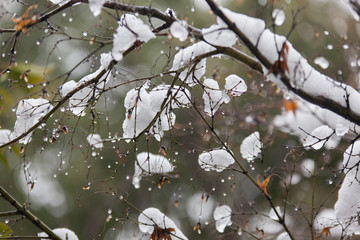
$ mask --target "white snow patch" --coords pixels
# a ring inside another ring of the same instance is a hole
[[[191,222],[196,223],[200,220],[201,221],[206,221],[210,220],[211,217],[215,206],[215,202],[212,197],[208,198],[202,193],[199,192],[188,198],[186,208],[188,215],[188,217],[193,221]]]
[[[272,16],[274,20],[275,25],[280,26],[284,23],[285,19],[285,14],[283,10],[279,9],[277,9],[277,8],[273,10],[272,15]]]
[[[186,40],[188,35],[188,31],[186,27],[186,25],[187,25],[185,21],[174,21],[170,27],[170,32],[172,35],[174,37],[178,39],[182,42]]]
[[[321,149],[324,145],[334,133],[334,130],[332,129],[327,125],[323,125],[319,127],[318,127],[311,132],[310,135],[308,135],[304,143],[303,144],[304,147],[311,147],[316,150],[317,150]]]
[[[215,48],[205,42],[201,41],[194,44],[186,48],[179,50],[179,52],[175,54],[172,67],[169,71],[176,71],[180,69],[185,68],[180,74],[179,77],[180,79],[190,86],[196,85],[200,79],[205,73],[206,69],[206,59],[203,59],[198,63],[196,65],[190,64],[194,59],[200,55],[210,52],[215,50]]]
[[[327,59],[323,57],[317,57],[316,59],[315,57],[314,63],[318,65],[323,69],[327,69],[329,67],[329,63]]]
[[[10,139],[11,131],[7,129],[0,129],[0,145],[2,145],[10,141]]]
[[[339,224],[339,222],[337,219],[334,209],[322,209],[317,215],[314,224],[315,229],[316,229],[320,232],[325,228],[329,228],[330,232],[330,236],[334,238],[339,237],[340,237],[342,232],[342,228]]]
[[[63,240],[78,240],[78,238],[76,234],[72,231],[66,228],[58,228],[51,230]],[[45,238],[40,240],[46,240],[48,236],[45,232],[37,233],[38,237],[43,237]]]
[[[226,205],[222,205],[215,208],[213,215],[214,218],[216,222],[215,221],[217,231],[221,233],[223,233],[225,228],[232,225],[231,217],[232,213],[232,211],[230,207]]]
[[[50,101],[40,98],[38,99],[28,99],[22,100],[18,103],[16,111],[16,115],[17,119],[15,123],[14,129],[10,136],[10,139],[13,139],[21,135],[27,131],[36,124],[37,124],[39,120],[49,112],[53,107],[49,102]],[[31,136],[27,135],[18,142],[25,144],[31,141]]]
[[[94,16],[96,16],[100,15],[103,5],[105,2],[105,0],[89,0],[89,7]]]
[[[204,105],[204,110],[206,114],[210,116],[214,115],[221,105],[225,102],[229,102],[230,99],[228,97],[223,91],[219,89],[219,87],[218,82],[212,79],[206,78],[203,83],[204,87],[204,91],[203,96],[205,107]]]
[[[360,184],[357,179],[360,179],[360,174],[358,170],[357,165],[360,160],[360,141],[356,141],[353,145],[350,145],[344,153],[343,163],[342,164],[345,169],[346,175],[338,192],[338,199],[334,207],[336,218],[341,224],[345,230],[345,235],[360,235],[360,226],[358,223],[358,212],[360,208],[360,195],[355,193],[360,193]]]
[[[260,140],[260,136],[259,132],[256,131],[244,139],[240,147],[240,152],[243,158],[249,161],[251,161],[257,158],[261,155],[261,151],[263,146],[262,142]]]
[[[156,174],[164,174],[173,171],[174,167],[169,161],[168,159],[160,155],[155,155],[150,153],[144,152],[137,154],[137,161],[135,161],[135,170],[132,183],[136,189],[140,189],[140,181],[143,175]]]
[[[231,74],[225,78],[225,89],[227,94],[231,96],[240,96],[247,91],[247,86],[244,80],[236,75],[235,74]]]
[[[175,123],[176,115],[171,111],[174,109],[188,107],[190,102],[187,97],[191,98],[190,92],[186,89],[175,85],[170,90],[170,85],[160,85],[152,89],[148,94],[144,86],[138,89],[131,89],[127,94],[124,101],[124,105],[127,110],[126,117],[123,123],[123,137],[128,141],[138,135],[147,128],[159,111],[162,111],[159,117],[156,121],[154,125],[150,127],[149,131],[158,141],[163,137],[164,131],[168,131]],[[167,106],[162,110],[161,106],[165,99],[167,99],[164,106]]]
[[[140,231],[149,235],[153,233],[154,229],[155,226],[162,229],[167,229],[172,228],[176,231],[170,233],[172,233],[171,238],[175,240],[177,239],[188,240],[188,239],[180,230],[175,224],[174,221],[169,218],[159,210],[156,208],[151,207],[146,209],[140,214],[138,218],[139,226]]]
[[[227,168],[227,167],[235,162],[234,158],[224,149],[216,149],[208,152],[203,152],[203,153],[199,155],[198,162],[201,168],[205,170],[206,171],[215,171],[220,172]]]
[[[217,24],[212,25],[208,28],[203,28],[201,31],[206,42],[210,43],[210,44],[218,46],[229,47],[233,46],[236,42],[237,38],[236,34],[232,31],[228,29],[227,25],[220,19],[222,18],[217,17]]]
[[[144,24],[142,20],[130,14],[123,14],[119,22],[119,27],[117,28],[117,32],[114,36],[112,53],[113,57],[116,61],[120,61],[123,57],[123,53],[133,45],[137,40],[141,42],[147,42],[151,39],[157,37],[152,32],[148,25]]]
[[[87,136],[87,140],[89,143],[91,145],[96,148],[103,148],[103,143],[100,135],[98,134],[91,134]]]
[[[304,159],[301,163],[301,169],[300,169],[302,174],[306,177],[308,178],[313,176],[315,168],[315,163],[313,159]]]
[[[92,98],[97,99],[100,97],[100,90],[104,89],[105,85],[108,80],[108,74],[104,74],[96,83],[89,86],[84,87],[71,96],[69,100],[69,108],[71,112],[75,115],[79,116],[83,116],[86,114],[85,111],[88,105],[88,103]],[[63,98],[70,92],[92,80],[96,78],[103,70],[107,70],[110,64],[113,59],[109,53],[103,53],[100,60],[101,64],[100,68],[95,72],[85,76],[76,83],[74,80],[69,81],[60,86],[60,94]]]

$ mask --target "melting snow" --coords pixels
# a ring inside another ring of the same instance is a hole
[[[174,167],[169,161],[168,159],[160,155],[155,155],[150,153],[144,152],[137,154],[137,161],[135,161],[135,171],[132,182],[133,184],[136,189],[140,188],[140,181],[143,175],[146,175],[158,173],[164,174],[173,171]]]
[[[204,91],[203,96],[205,107],[204,105],[204,110],[206,114],[210,116],[214,115],[221,105],[221,104],[225,102],[229,102],[229,97],[221,90],[219,88],[218,82],[212,79],[207,78],[209,79],[205,79],[203,83],[204,87]]]
[[[236,75],[233,74],[228,76],[225,79],[225,89],[228,95],[233,96],[240,96],[247,91],[247,86],[244,80]]]
[[[99,134],[91,134],[87,136],[87,140],[89,143],[91,145],[96,148],[103,148],[103,145],[101,137]]]
[[[273,16],[275,25],[280,26],[284,23],[285,19],[285,14],[283,10],[279,9],[274,9],[272,13],[272,18]]]
[[[170,85],[159,85],[151,90],[148,94],[144,86],[139,89],[131,89],[127,94],[124,101],[124,105],[127,110],[126,117],[123,123],[123,137],[127,139],[126,141],[130,141],[130,138],[133,138],[137,136],[148,127],[156,115],[161,109],[161,105],[166,98],[168,99],[165,104],[169,104],[162,111],[159,118],[149,130],[157,140],[161,139],[164,133],[162,132],[170,130],[175,123],[176,115],[170,110],[182,107],[188,107],[189,103],[190,103],[187,97],[191,98],[191,94],[187,89],[177,86],[173,86],[169,92]]]
[[[173,61],[173,65],[170,71],[176,71],[182,68],[187,67],[180,73],[179,77],[181,80],[186,82],[189,86],[193,86],[197,84],[201,77],[205,74],[206,66],[206,59],[202,59],[195,67],[192,63],[190,66],[187,65],[191,62],[198,56],[215,50],[215,48],[205,42],[201,41],[194,44],[189,47],[182,49],[177,53],[176,53]]]
[[[233,156],[224,149],[217,149],[207,152],[203,152],[203,153],[199,155],[198,162],[201,168],[205,170],[206,171],[215,171],[220,172],[227,168],[227,167],[235,162]]]
[[[0,145],[2,145],[10,141],[10,139],[11,131],[7,129],[0,129]]]
[[[73,95],[69,98],[69,108],[71,112],[75,115],[80,116],[84,116],[89,101],[93,98],[98,99],[100,95],[100,90],[104,88],[106,83],[108,79],[107,80],[108,75],[104,74],[98,81],[98,82],[95,88],[92,84],[91,86],[87,86],[78,91]],[[103,53],[100,60],[101,64],[100,68],[96,71],[84,77],[76,83],[74,80],[69,81],[60,86],[60,94],[63,98],[70,92],[97,77],[103,70],[107,70],[110,64],[113,59],[109,53]]]
[[[37,124],[40,119],[44,116],[52,109],[52,105],[45,99],[40,98],[38,99],[29,99],[21,100],[18,104],[17,108],[16,113],[17,120],[16,120],[13,132],[11,134],[10,139],[16,138],[22,134],[27,131],[36,124]],[[25,144],[31,140],[31,136],[27,134],[27,136],[23,138],[18,142]]]
[[[186,25],[187,25],[185,21],[174,21],[170,27],[170,32],[172,35],[174,37],[178,39],[183,42],[184,41],[186,40],[188,35],[188,31],[186,27]]]
[[[260,136],[259,132],[256,131],[244,139],[240,147],[240,151],[243,158],[248,159],[246,160],[251,161],[259,157],[260,156],[263,145],[261,141],[260,140]]]
[[[161,211],[156,208],[146,208],[139,216],[138,219],[139,225],[139,229],[144,233],[148,234],[152,234],[154,230],[154,226],[156,226],[162,229],[167,229],[172,228],[176,231],[170,233],[172,233],[171,237],[173,240],[180,239],[184,240],[188,240],[188,239],[180,230],[171,219],[166,216]]]
[[[321,149],[324,145],[334,133],[334,130],[330,128],[330,127],[326,125],[321,125],[323,126],[318,127],[311,132],[310,135],[308,135],[304,143],[303,144],[304,147],[311,147],[316,150],[317,150]]]
[[[213,215],[214,218],[216,222],[216,228],[218,232],[223,233],[225,228],[232,225],[231,217],[232,211],[230,207],[226,205],[221,205],[223,206],[216,207],[214,212]]]
[[[89,0],[89,7],[94,16],[96,16],[100,15],[101,11],[102,8],[104,3],[105,3],[105,0]]]
[[[114,59],[118,61],[122,60],[124,52],[132,46],[137,40],[141,42],[146,42],[156,37],[152,32],[148,25],[144,24],[142,20],[130,14],[123,14],[119,22],[119,26],[116,34],[114,34],[112,54]]]
[[[317,57],[316,59],[315,57],[314,63],[318,65],[323,69],[327,69],[329,66],[329,62],[323,57]]]
[[[347,227],[344,232],[348,235],[357,234],[355,235],[360,235],[360,226],[357,221],[352,220],[358,218],[358,212],[360,208],[360,195],[358,194],[360,191],[360,185],[358,181],[360,178],[360,174],[357,165],[360,160],[360,141],[356,141],[352,146],[351,144],[344,153],[343,164],[344,169],[351,169],[348,171],[345,170],[346,175],[338,192],[338,199],[334,207],[336,218],[340,222],[342,226]]]

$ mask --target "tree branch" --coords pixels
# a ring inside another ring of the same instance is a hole
[[[61,240],[61,238],[54,233],[47,225],[38,218],[22,205],[13,197],[2,187],[0,185],[0,196],[5,200],[9,202],[12,206],[16,208],[18,213],[24,216],[28,219],[36,226],[47,234],[51,239],[56,240]]]
[[[280,71],[278,74],[280,75],[280,81],[291,91],[297,95],[305,100],[318,106],[329,110],[360,126],[360,114],[356,112],[348,106],[344,106],[340,103],[333,99],[327,96],[315,95],[308,92],[301,88],[297,88],[296,86],[292,86],[291,81],[286,75],[285,73]],[[234,22],[229,19],[215,3],[211,0],[205,0],[208,4],[214,13],[216,15],[222,19],[228,26],[243,42],[260,62],[268,69],[273,69],[274,64],[270,62],[250,40],[245,34],[238,29]],[[346,86],[350,89],[352,87]]]

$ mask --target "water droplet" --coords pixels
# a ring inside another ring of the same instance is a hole
[[[195,8],[193,6],[191,9],[191,12],[195,12]]]
[[[67,21],[72,22],[73,20],[73,18],[69,18],[69,20]]]
[[[83,32],[82,35],[85,37],[88,35],[87,32]]]
[[[92,156],[94,157],[98,154],[96,152],[92,152]]]
[[[64,12],[62,13],[62,17],[64,17],[68,14],[65,12]]]
[[[36,45],[40,46],[39,45],[42,43],[40,41],[36,41]]]

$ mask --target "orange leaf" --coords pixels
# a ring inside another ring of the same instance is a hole
[[[24,14],[19,18],[15,18],[11,17],[11,20],[15,23],[14,28],[16,31],[17,32],[21,31],[26,32],[28,26],[33,24],[35,23],[39,20],[37,15],[35,14],[29,18],[28,17],[29,11],[34,8],[37,8],[37,4],[35,4],[29,7],[28,7]]]
[[[269,196],[268,192],[267,191],[267,186],[269,183],[270,179],[272,175],[268,176],[262,183],[259,179],[259,174],[257,177],[257,183],[260,189],[268,196]]]
[[[324,234],[325,234],[325,239],[327,239],[328,235],[332,235],[330,233],[330,227],[326,227],[322,229],[321,235]]]
[[[296,115],[296,111],[298,107],[297,104],[297,102],[296,101],[286,100],[284,104],[285,110],[287,112],[292,111],[294,115]]]

